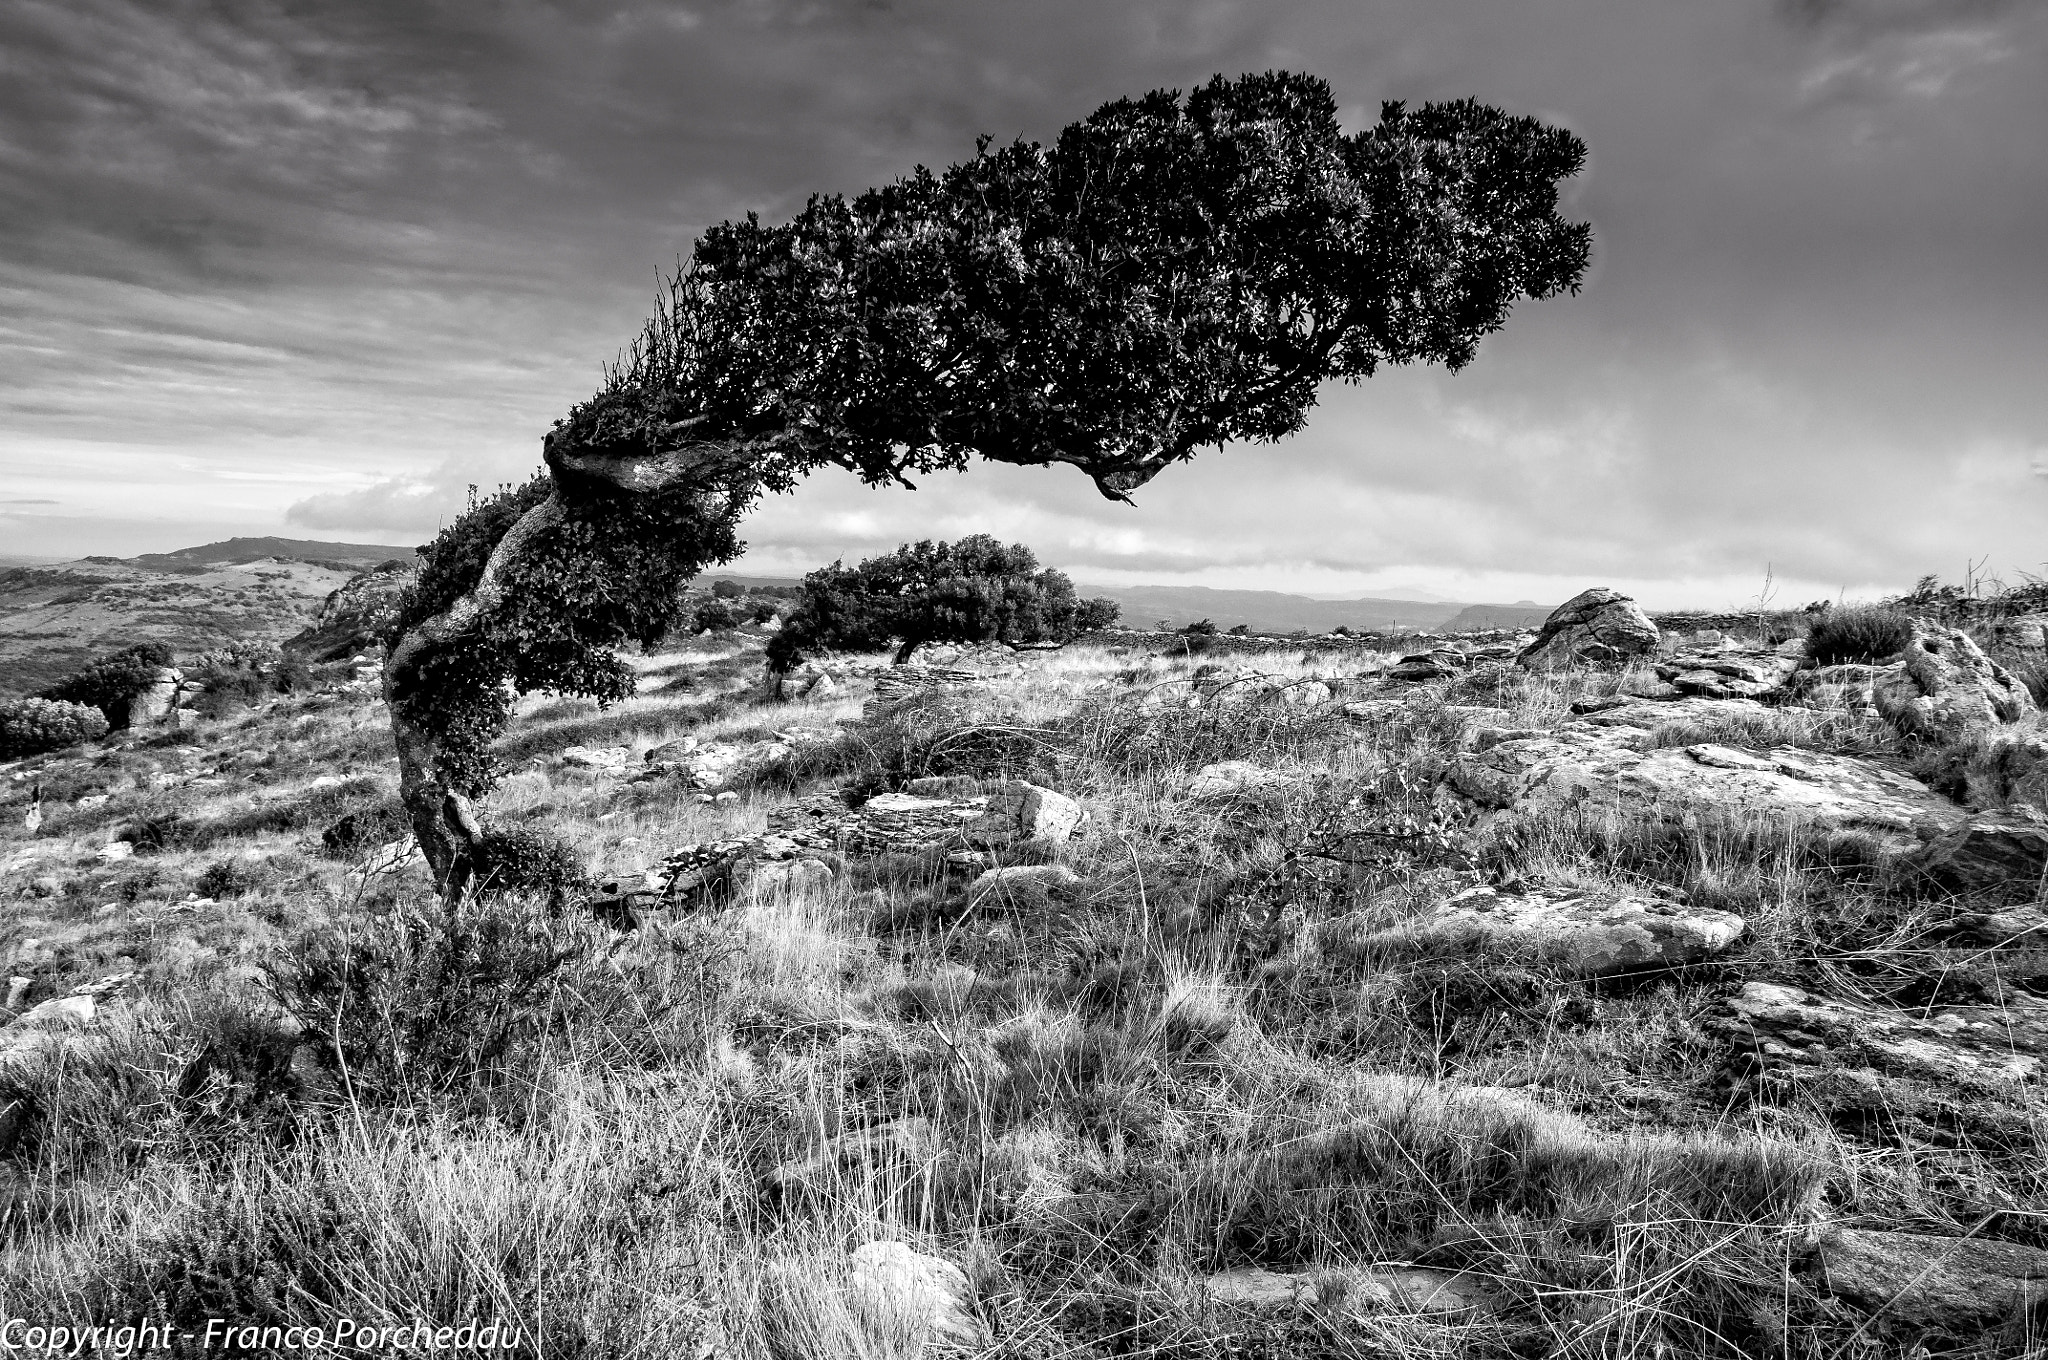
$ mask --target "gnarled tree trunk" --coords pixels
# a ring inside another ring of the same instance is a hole
[[[432,730],[409,700],[420,692],[428,662],[490,624],[506,600],[508,567],[569,517],[580,495],[670,497],[694,492],[722,496],[734,505],[753,496],[757,484],[749,474],[755,456],[744,442],[698,442],[638,456],[564,448],[553,434],[546,442],[546,458],[555,486],[550,495],[519,518],[494,547],[476,582],[447,609],[415,625],[394,642],[384,666],[383,685],[400,771],[401,799],[444,901],[455,902],[472,890],[483,867],[484,834],[474,799],[452,778],[446,756],[449,734]]]

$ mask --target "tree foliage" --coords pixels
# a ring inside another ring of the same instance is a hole
[[[1383,364],[1429,360],[1462,367],[1518,300],[1575,288],[1589,256],[1590,228],[1557,216],[1557,182],[1580,169],[1585,148],[1572,134],[1466,100],[1412,109],[1390,102],[1373,128],[1345,136],[1328,86],[1313,77],[1274,72],[1113,102],[1065,130],[1053,145],[981,143],[974,157],[939,173],[925,170],[856,197],[816,196],[791,223],[729,222],[708,230],[644,334],[599,395],[568,417],[577,444],[622,453],[655,452],[681,428],[740,433],[758,450],[761,476],[779,490],[820,464],[846,465],[876,484],[912,471],[963,467],[971,454],[1017,464],[1076,463],[1117,498],[1204,446],[1278,439],[1299,430],[1324,380],[1365,378]]]
[[[1004,545],[989,535],[973,535],[953,543],[922,541],[849,568],[838,562],[807,575],[797,604],[767,648],[770,666],[786,671],[807,653],[822,650],[867,651],[895,648],[899,664],[923,644],[999,641],[1013,644],[1067,641],[1082,632],[1108,626],[1116,617],[1117,605],[1106,599],[1079,600],[1068,577],[1054,569],[1040,567],[1032,551],[1023,544]]]

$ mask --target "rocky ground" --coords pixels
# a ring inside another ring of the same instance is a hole
[[[2048,1282],[2043,1103],[2048,751],[2031,692],[1968,636],[1927,623],[1897,657],[1818,667],[1801,641],[1658,631],[1622,600],[1580,597],[1544,635],[1438,640],[1431,650],[1259,649],[1132,634],[1057,651],[827,660],[767,692],[750,633],[639,658],[640,696],[614,708],[529,699],[504,741],[494,824],[556,847],[480,904],[444,916],[404,835],[374,681],[338,663],[317,692],[184,729],[141,733],[0,770],[8,1023],[0,1031],[0,1137],[9,1196],[0,1295],[7,1316],[513,1319],[530,1355],[991,1356],[2022,1355],[2039,1351],[2033,1313]]]

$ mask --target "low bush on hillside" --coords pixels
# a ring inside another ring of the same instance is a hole
[[[104,737],[110,724],[99,709],[83,704],[38,698],[0,703],[0,759],[38,754]]]
[[[1847,605],[1813,615],[1808,634],[1809,655],[1819,665],[1880,662],[1900,653],[1912,639],[1912,618],[1905,611],[1885,605]]]

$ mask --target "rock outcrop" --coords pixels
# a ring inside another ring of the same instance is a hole
[[[1678,695],[1720,699],[1746,698],[1759,699],[1777,692],[1806,664],[1804,641],[1792,641],[1773,649],[1724,647],[1711,650],[1689,650],[1658,661],[1654,668],[1660,679],[1672,686]]]
[[[1455,759],[1445,774],[1450,786],[1486,808],[1528,813],[1564,813],[1621,808],[1666,815],[1711,809],[1796,818],[1824,830],[1876,832],[1895,850],[1907,850],[1961,822],[1964,811],[1910,776],[1874,761],[1789,748],[1754,751],[1713,743],[1649,750],[1660,711],[1678,705],[1642,701],[1571,721],[1544,733],[1479,733],[1479,751]],[[1701,716],[1705,704],[1742,702],[1694,700],[1691,714]]]
[[[1819,1272],[1825,1290],[1862,1308],[1887,1330],[1897,1328],[1958,1334],[1979,1332],[2018,1318],[2021,1312],[2048,1297],[2048,1251],[2012,1242],[1919,1233],[1836,1228],[1823,1235],[1819,1250]]]
[[[1551,614],[1534,640],[1520,654],[1517,661],[1526,668],[1546,670],[1575,665],[1616,663],[1646,654],[1659,644],[1658,628],[1631,598],[1609,588],[1592,588],[1567,601]]]
[[[1748,1074],[1794,1080],[1847,1070],[1933,1082],[1947,1089],[1977,1089],[2037,1079],[2048,1044],[2048,1003],[2018,996],[1999,1006],[1959,1005],[1909,1011],[1830,998],[1785,985],[1753,981],[1725,1001],[1724,1015],[1714,1026],[1730,1042],[1735,1069]]]
[[[1915,619],[1912,640],[1901,654],[1898,670],[1887,670],[1875,680],[1874,692],[1877,711],[1904,735],[1939,742],[1957,741],[1973,730],[2017,722],[2038,711],[2027,688],[2014,675],[1985,656],[1968,634]]]
[[[1949,892],[1966,893],[1997,902],[2036,900],[2048,884],[2048,821],[2004,813],[1975,813],[1932,840],[1909,861],[1935,887]]]
[[[1049,846],[1064,842],[1085,819],[1085,808],[1068,796],[1023,781],[999,782],[989,794],[926,797],[904,792],[877,795],[854,809],[830,794],[802,799],[771,812],[771,828],[777,832],[818,837],[821,843],[850,854],[921,853],[942,850],[985,851],[1032,843]]]
[[[1576,975],[1596,976],[1645,971],[1701,962],[1731,946],[1746,927],[1740,916],[1640,895],[1539,890],[1514,894],[1477,886],[1439,903],[1416,921],[1371,937],[1380,943],[1524,950],[1560,963]]]

